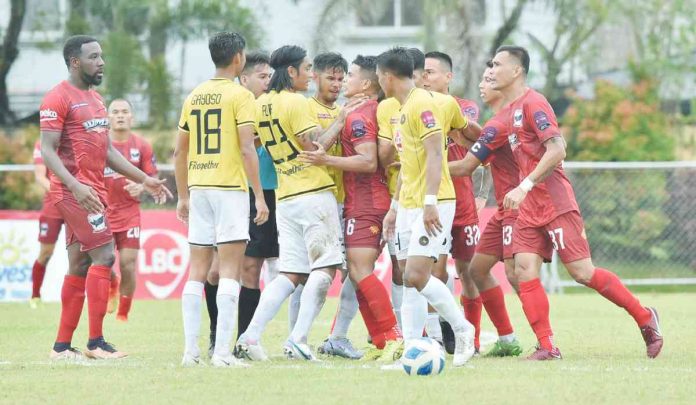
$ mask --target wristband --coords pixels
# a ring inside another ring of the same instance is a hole
[[[526,192],[528,192],[534,187],[534,183],[527,177],[520,183],[519,187]]]
[[[399,204],[398,200],[392,199],[391,202],[390,209],[395,210],[393,211],[398,211],[398,208]]]
[[[424,201],[424,205],[437,205],[437,196],[435,195],[425,195]]]

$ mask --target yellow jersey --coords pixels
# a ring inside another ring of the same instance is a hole
[[[394,137],[394,142],[401,159],[401,168],[402,184],[399,198],[400,204],[407,208],[422,208],[424,204],[426,175],[425,171],[426,157],[423,140],[431,136],[441,136],[442,154],[442,168],[440,185],[438,193],[438,201],[452,201],[456,199],[453,185],[448,168],[445,135],[452,128],[461,128],[467,125],[466,119],[461,113],[455,114],[451,108],[451,104],[443,97],[450,97],[455,104],[457,110],[460,110],[456,101],[450,96],[439,95],[419,88],[413,88],[397,114],[399,121],[393,129]]]
[[[377,111],[378,131],[378,137],[393,143],[393,137],[392,128],[398,124],[399,118],[396,116],[401,105],[396,98],[391,97],[381,101],[378,105]],[[398,167],[393,166],[388,168],[386,174],[390,196],[394,196],[398,179],[399,169]],[[395,161],[399,161],[399,157],[397,153]]]
[[[317,122],[322,129],[328,128],[338,116],[340,112],[340,106],[336,105],[331,107],[321,103],[316,97],[309,98],[309,105],[313,115],[317,117]],[[327,170],[336,185],[336,189],[334,193],[338,203],[343,203],[345,199],[345,194],[343,184],[343,175],[342,170],[334,167],[327,167]],[[342,150],[340,141],[340,137],[335,144],[327,151],[327,154],[335,156],[342,156]]]
[[[261,95],[256,101],[256,127],[261,141],[273,160],[277,172],[279,185],[276,195],[279,201],[306,194],[328,190],[334,192],[336,187],[324,166],[315,166],[299,162],[297,158],[303,149],[296,137],[317,128],[316,116],[312,114],[309,101],[302,95],[284,90],[280,92],[273,91]]]
[[[201,189],[248,190],[248,183],[242,160],[238,128],[247,125],[254,125],[255,121],[256,107],[254,95],[248,90],[231,80],[223,78],[214,78],[203,83],[196,87],[185,100],[178,125],[180,129],[189,133],[188,170],[188,185],[190,189]]]

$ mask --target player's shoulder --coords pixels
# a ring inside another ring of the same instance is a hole
[[[132,140],[132,142],[140,148],[141,147],[149,147],[151,146],[149,141],[143,136],[135,132],[131,132],[130,136]]]
[[[530,88],[525,93],[521,99],[525,105],[535,104],[536,105],[541,104],[550,105],[550,104],[545,96],[539,92],[535,90]]]
[[[64,80],[57,84],[45,93],[44,97],[44,101],[51,101],[64,100],[68,98],[70,90],[70,86],[66,80]]]
[[[469,116],[478,115],[478,111],[480,110],[478,105],[475,101],[463,98],[458,97],[454,96],[455,99],[463,112]]]
[[[394,97],[390,97],[384,99],[378,103],[376,110],[378,116],[382,117],[383,116],[390,116],[394,113],[400,108],[400,104],[398,100]]]

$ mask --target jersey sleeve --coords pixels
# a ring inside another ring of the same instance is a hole
[[[55,90],[48,93],[41,104],[40,111],[40,131],[62,132],[69,110],[67,100],[57,91]]]
[[[457,129],[466,128],[468,125],[468,120],[460,107],[459,103],[452,97],[449,97],[451,101],[447,104],[449,109],[451,109],[452,116],[451,129]]]
[[[502,124],[496,120],[491,119],[487,122],[481,132],[479,139],[473,144],[469,150],[476,158],[484,164],[488,164],[492,160],[494,151],[509,142]]]
[[[41,141],[37,140],[34,147],[33,152],[33,163],[36,165],[42,165],[44,164],[40,148],[40,142]]]
[[[350,134],[350,142],[355,146],[368,142],[376,143],[378,131],[376,121],[376,117],[371,118],[363,114],[359,114],[350,120],[350,124],[349,128]]]
[[[255,125],[256,119],[256,103],[253,95],[250,91],[246,90],[240,94],[240,96],[235,99],[236,103],[235,108],[235,117],[238,127],[249,125]]]
[[[318,127],[317,119],[312,113],[309,105],[309,101],[303,96],[299,96],[303,99],[298,98],[297,102],[291,103],[292,107],[289,118],[292,133],[296,136],[301,135]]]
[[[146,140],[142,139],[141,149],[141,153],[142,171],[146,173],[147,175],[152,176],[156,175],[158,171],[156,164],[156,158],[153,152],[152,146]]]
[[[547,100],[543,99],[535,99],[525,104],[524,116],[526,121],[526,127],[531,129],[535,133],[542,143],[546,142],[547,140],[561,135],[554,112]]]
[[[187,97],[182,107],[182,108],[179,121],[178,126],[179,129],[184,131],[189,132],[188,120],[190,113],[190,97],[191,96]]]
[[[391,118],[392,118],[389,114],[388,110],[385,106],[384,102],[381,102],[377,108],[377,117],[378,133],[378,137],[392,142],[393,136],[391,125]]]
[[[412,134],[422,140],[438,132],[442,132],[442,128],[441,124],[436,117],[434,113],[436,110],[436,106],[434,102],[424,101],[418,105],[418,108],[414,109],[414,113],[409,115],[409,121],[411,132]]]
[[[464,101],[465,102],[460,102],[460,109],[464,116],[470,121],[478,122],[480,115],[480,110],[477,104],[472,102],[468,102]]]

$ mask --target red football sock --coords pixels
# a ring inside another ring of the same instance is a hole
[[[64,343],[71,343],[74,331],[78,325],[82,311],[85,297],[85,287],[86,279],[84,278],[72,275],[65,275],[61,293],[61,315],[58,334],[55,342]]]
[[[395,340],[401,337],[398,327],[396,317],[393,311],[389,295],[381,281],[373,274],[371,274],[358,283],[357,289],[362,293],[369,306],[370,311],[378,329],[378,333],[382,336],[376,340],[384,341]],[[373,342],[376,337],[373,336]]]
[[[86,279],[86,286],[88,306],[89,324],[89,339],[95,339],[103,336],[102,327],[107,308],[109,294],[111,275],[111,270],[109,266],[93,265],[89,267]]]
[[[641,305],[639,300],[624,286],[618,276],[608,270],[601,268],[595,268],[594,274],[588,285],[604,297],[620,307],[624,308],[634,319],[640,328],[645,325],[651,320],[651,312],[646,308]]]
[[[43,281],[45,274],[46,269],[44,265],[35,260],[32,270],[32,298],[40,298],[40,291]]]
[[[109,296],[112,297],[116,296],[119,294],[120,284],[120,278],[121,277],[116,274],[114,274],[111,278],[109,290]]]
[[[495,327],[499,336],[505,336],[513,333],[513,328],[510,321],[508,313],[506,309],[504,295],[502,288],[499,285],[484,291],[480,291],[480,295],[484,307],[488,315]]]
[[[129,312],[131,308],[133,298],[127,296],[121,295],[120,297],[117,315],[117,317],[126,320],[128,317]]]
[[[549,316],[549,300],[539,278],[529,281],[519,282],[519,295],[525,315],[537,338],[541,347],[547,350],[553,350],[552,333]]]
[[[460,297],[460,301],[463,307],[466,320],[470,322],[475,328],[475,332],[474,345],[476,349],[480,348],[480,326],[482,310],[482,300],[481,296],[471,299],[462,295]]]
[[[370,308],[369,302],[361,290],[357,287],[356,291],[356,295],[359,305],[359,309],[367,329],[368,333],[372,339],[372,343],[379,348],[383,348],[385,343],[379,332],[379,325]]]

